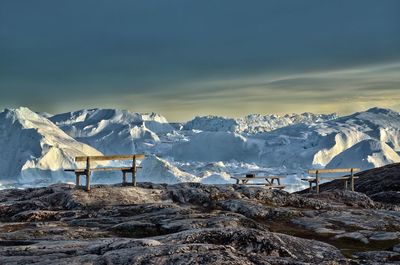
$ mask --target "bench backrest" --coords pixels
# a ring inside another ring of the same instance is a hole
[[[358,168],[338,168],[336,169],[314,169],[308,170],[308,174],[316,174],[317,172],[320,173],[346,173],[357,172],[361,170]]]
[[[75,161],[78,162],[85,162],[89,159],[91,161],[102,161],[121,160],[141,160],[145,158],[145,155],[143,154],[132,154],[128,155],[119,155],[99,156],[79,156],[75,157]]]

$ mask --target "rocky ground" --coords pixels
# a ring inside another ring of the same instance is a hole
[[[49,187],[21,190],[4,190],[0,192],[0,264],[231,264],[400,264],[400,212],[398,206],[374,202],[364,194],[339,190],[323,192],[319,195],[311,194],[290,194],[284,191],[237,185],[204,185],[196,183],[185,183],[173,185],[162,185],[142,183],[137,187],[107,186],[94,186],[90,193],[77,189],[72,185],[57,184]]]

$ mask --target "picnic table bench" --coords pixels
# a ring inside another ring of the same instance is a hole
[[[340,180],[340,179],[344,180],[344,187],[346,191],[348,188],[348,182],[350,181],[351,192],[352,191],[354,191],[354,185],[355,181],[358,177],[353,174],[361,170],[358,168],[339,168],[335,169],[312,169],[308,170],[308,174],[315,174],[315,177],[307,178],[302,178],[301,180],[310,182],[309,183],[309,192],[313,192],[313,185],[311,184],[315,184],[316,192],[317,193],[321,192],[320,191],[320,184],[321,180]],[[329,173],[350,173],[350,176],[344,176],[324,177],[319,176],[322,174],[326,174]]]
[[[65,169],[65,171],[70,172],[74,172],[76,176],[76,187],[80,187],[80,178],[83,174],[86,178],[86,183],[85,190],[90,192],[90,181],[91,173],[95,171],[121,171],[123,175],[122,181],[123,185],[128,185],[127,176],[128,173],[132,174],[132,185],[136,187],[136,173],[138,168],[142,168],[139,166],[137,166],[137,160],[142,160],[146,156],[143,154],[131,154],[129,155],[120,155],[98,156],[79,156],[75,157],[75,162],[86,162],[86,166],[84,168],[70,169]],[[92,168],[92,162],[101,161],[112,161],[115,160],[119,160],[121,161],[132,160],[132,164],[130,167],[124,166],[126,167],[98,167]]]
[[[268,188],[271,189],[275,188],[279,189],[283,189],[286,187],[283,185],[281,185],[280,180],[286,177],[284,176],[257,176],[256,173],[246,173],[244,177],[238,176],[233,176],[232,178],[236,180],[236,184],[243,185],[263,185]],[[248,182],[253,180],[265,180],[265,182],[263,183],[250,183]],[[273,182],[277,181],[276,182],[276,183]]]

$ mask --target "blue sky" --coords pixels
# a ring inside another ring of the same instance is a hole
[[[216,114],[237,117],[248,113],[329,112],[347,113],[378,105],[400,110],[400,6],[400,0],[333,0],[329,1],[311,0],[239,1],[235,0],[203,1],[175,0],[117,0],[113,1],[99,0],[64,1],[44,0],[30,1],[0,0],[0,107],[27,106],[37,111],[58,112],[91,107],[123,108],[141,112],[159,112],[171,120],[185,120],[196,115]]]

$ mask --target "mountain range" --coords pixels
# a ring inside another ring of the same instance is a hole
[[[253,170],[262,170],[276,174],[289,174],[285,184],[293,186],[292,191],[304,185],[300,180],[308,168],[317,168],[357,167],[367,169],[393,163],[400,162],[400,113],[389,109],[375,108],[345,116],[334,114],[289,114],[284,116],[255,114],[236,119],[216,116],[196,117],[192,120],[181,124],[169,123],[165,117],[155,113],[134,113],[126,110],[108,109],[87,109],[54,115],[36,113],[24,107],[14,109],[6,109],[0,113],[0,185],[15,184],[33,185],[61,181],[73,181],[73,175],[64,173],[63,169],[77,166],[73,158],[78,155],[118,154],[127,153],[144,153],[148,156],[143,162],[143,170],[139,173],[138,181],[147,181],[173,183],[187,181],[209,183],[222,183],[231,182],[229,176]],[[94,177],[99,181],[120,181],[120,177],[99,175]]]

